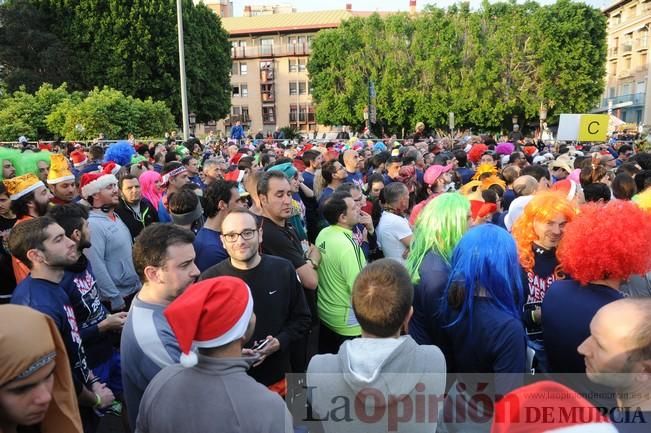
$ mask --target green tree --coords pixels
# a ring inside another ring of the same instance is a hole
[[[168,107],[161,101],[155,102],[151,99],[141,100],[128,96],[117,90],[106,87],[101,90],[97,88],[90,92],[87,97],[77,103],[70,100],[64,101],[56,106],[46,119],[47,125],[52,131],[68,140],[85,139],[90,139],[102,132],[108,137],[126,137],[129,132],[138,137],[149,136],[162,136],[167,131],[174,127],[174,119]]]
[[[64,40],[49,30],[54,23],[51,16],[24,0],[11,0],[0,6],[0,77],[6,84],[9,91],[15,91],[22,87],[31,92],[36,91],[42,83],[47,82],[57,86],[65,81],[78,82],[73,52]]]
[[[46,118],[50,113],[53,107],[70,100],[73,98],[80,99],[77,93],[69,94],[65,83],[56,88],[46,83],[33,94],[26,92],[24,88],[0,100],[0,139],[7,141],[15,141],[21,134],[33,139],[53,139],[54,135],[46,124]]]
[[[363,109],[367,104],[367,82],[373,79],[377,91],[378,128],[393,132],[410,131],[419,120],[431,127],[446,127],[449,111],[455,112],[456,126],[497,130],[510,125],[511,116],[516,113],[524,121],[537,118],[541,103],[549,108],[549,118],[564,112],[587,112],[602,93],[605,58],[605,20],[599,9],[566,0],[545,7],[530,1],[520,4],[513,1],[490,4],[486,0],[478,11],[471,11],[467,3],[456,4],[445,10],[430,5],[416,17],[398,14],[383,18],[376,16],[349,19],[336,29],[319,32],[312,46],[312,55],[308,65],[318,121],[327,124],[363,125]]]
[[[167,102],[175,114],[181,112],[176,14],[175,0],[12,0],[0,8],[13,9],[20,3],[29,2],[51,20],[41,27],[58,36],[75,54],[74,65],[78,75],[67,78],[73,88],[90,89],[106,86],[123,91],[125,94],[142,99],[150,98]],[[183,16],[189,109],[196,113],[198,121],[224,118],[230,110],[230,45],[226,31],[222,28],[220,18],[203,4],[196,4],[191,0],[183,0]]]

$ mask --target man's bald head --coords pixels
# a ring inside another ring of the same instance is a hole
[[[600,309],[593,318],[590,325],[590,335],[577,349],[579,353],[585,357],[586,373],[591,381],[620,390],[625,390],[636,384],[638,375],[651,373],[651,298],[628,298],[609,303]]]
[[[347,171],[350,172],[354,172],[357,170],[358,158],[358,153],[354,150],[350,149],[343,152],[343,161]]]
[[[532,176],[528,175],[524,175],[517,178],[513,183],[513,190],[517,197],[526,196],[534,194],[538,188],[538,183],[536,179]]]

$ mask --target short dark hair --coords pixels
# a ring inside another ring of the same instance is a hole
[[[170,213],[178,215],[185,214],[194,211],[199,204],[199,198],[195,192],[190,188],[183,187],[180,191],[175,192],[169,195],[168,200],[168,204]]]
[[[273,157],[275,161],[275,154],[274,154],[271,152],[263,152],[260,157],[260,164],[264,167],[265,167],[269,164],[272,157]]]
[[[586,202],[597,202],[602,199],[604,203],[610,201],[611,194],[610,190],[607,185],[599,182],[595,182],[587,185],[583,187],[584,196]]]
[[[336,188],[335,192],[342,192],[346,193],[350,195],[353,189],[357,190],[362,191],[361,187],[357,184],[351,183],[353,182],[345,182]]]
[[[385,187],[382,191],[381,201],[385,204],[394,204],[406,191],[408,194],[408,189],[406,185],[400,182],[393,182],[385,186]]]
[[[356,318],[363,330],[377,337],[386,338],[396,334],[406,319],[413,302],[414,290],[410,277],[405,267],[393,259],[380,259],[364,267],[358,275],[353,286],[352,303]]]
[[[104,156],[104,149],[103,147],[98,145],[94,145],[89,149],[89,153],[91,160],[102,160]]]
[[[204,211],[207,218],[212,218],[216,216],[219,211],[219,202],[223,201],[228,204],[232,197],[232,189],[237,187],[237,182],[229,181],[219,179],[208,186],[205,191],[204,195],[205,207]]]
[[[398,156],[391,156],[387,159],[386,163],[387,167],[389,164],[396,163],[402,163],[402,159]]]
[[[460,167],[466,167],[467,163],[467,153],[463,150],[459,149],[454,151],[453,154],[458,163],[459,168]]]
[[[543,178],[545,179],[550,180],[550,174],[548,169],[540,165],[530,165],[523,168],[520,173],[521,176],[525,175],[529,175],[535,178],[539,183]]]
[[[125,180],[131,180],[135,179],[138,180],[140,179],[136,176],[130,173],[129,173],[122,175],[118,180],[118,188],[121,192],[123,184]]]
[[[188,165],[192,159],[195,159],[195,157],[190,155],[183,157],[180,162],[181,162],[182,165]]]
[[[134,266],[137,273],[143,283],[145,282],[144,269],[148,266],[162,267],[168,258],[167,251],[170,246],[181,244],[192,244],[194,241],[194,234],[190,230],[171,224],[155,223],[144,228],[135,240],[132,253]]]
[[[33,191],[17,199],[11,201],[11,209],[18,219],[24,216],[29,215],[29,203],[35,200],[35,192]]]
[[[335,225],[339,222],[339,217],[347,211],[347,204],[345,201],[346,198],[351,198],[350,193],[340,192],[336,192],[326,199],[326,200],[322,207],[322,213],[327,222],[331,225]]]
[[[643,170],[647,170],[651,169],[651,153],[645,152],[640,152],[642,153],[638,153],[630,158],[628,159],[630,160],[637,163]]]
[[[243,208],[235,208],[228,212],[226,216],[222,221],[222,226],[225,219],[229,216],[235,214],[245,214],[250,216],[254,222],[254,223],[257,229],[259,227],[258,218],[255,214],[252,213],[249,209]],[[220,225],[220,230],[221,232],[222,228]]]
[[[623,172],[616,175],[611,184],[613,195],[616,199],[625,200],[631,200],[633,196],[637,193],[637,189],[634,178],[626,172]]]
[[[651,170],[643,170],[636,174],[634,178],[638,192],[643,192],[646,188],[650,186],[651,182]]]
[[[634,164],[635,163],[626,162],[622,164],[616,169],[616,174],[625,173],[629,174],[632,177],[636,175],[637,173],[641,171],[641,169]]]
[[[70,237],[75,230],[82,230],[84,223],[89,217],[89,212],[86,207],[77,203],[69,203],[61,205],[53,206],[49,209],[47,216],[53,219],[64,229],[66,236]]]
[[[10,232],[8,240],[8,246],[13,256],[22,262],[31,269],[33,264],[27,257],[27,252],[33,249],[44,250],[44,243],[47,239],[46,230],[51,224],[57,224],[53,218],[46,216],[29,219],[15,225]]]
[[[337,160],[331,160],[324,163],[321,168],[321,175],[324,182],[324,186],[326,186],[332,182],[334,174],[337,172],[336,164],[340,162]]]
[[[310,166],[310,163],[316,160],[320,154],[320,152],[316,150],[311,149],[306,151],[302,154],[302,159],[305,165],[308,167]]]
[[[182,166],[182,163],[177,161],[170,161],[172,162],[167,162],[164,166],[161,172],[161,176],[177,169]]]
[[[618,154],[633,151],[633,148],[629,145],[623,144],[625,145],[620,146],[618,150],[617,149]]]
[[[282,179],[287,180],[287,178],[283,172],[276,170],[272,170],[264,173],[258,183],[257,188],[257,192],[258,196],[267,195],[269,190],[269,184],[271,179]]]
[[[3,182],[0,181],[0,195],[7,195],[9,197],[8,191],[6,187]]]

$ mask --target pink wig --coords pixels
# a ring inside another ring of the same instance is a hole
[[[141,193],[143,197],[150,201],[153,206],[158,210],[159,203],[162,197],[163,193],[162,189],[156,186],[156,183],[161,181],[161,176],[158,172],[151,170],[146,171],[140,175],[139,180],[141,188]]]

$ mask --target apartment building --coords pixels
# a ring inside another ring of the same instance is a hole
[[[649,28],[651,24],[651,0],[621,0],[613,3],[603,10],[608,20],[607,39],[606,87],[598,108],[593,111],[598,112],[609,112],[628,123],[651,124],[651,93],[647,88],[651,79],[648,54],[649,40]]]
[[[218,15],[223,18],[233,16],[233,0],[208,0],[204,1],[200,0],[193,0],[197,3],[203,2],[206,6],[212,10]]]
[[[232,93],[231,116],[217,122],[216,129],[228,133],[232,125],[239,121],[254,134],[261,130],[265,133],[274,131],[276,127],[291,126],[300,131],[324,133],[333,129],[316,123],[311,87],[307,68],[311,51],[311,44],[319,30],[337,28],[342,21],[357,16],[370,16],[373,12],[353,11],[352,4],[347,4],[345,9],[313,12],[288,12],[287,6],[262,8],[244,6],[244,16],[224,18],[221,25],[230,33],[232,65],[231,77]],[[411,14],[416,12],[416,0],[409,0]]]

